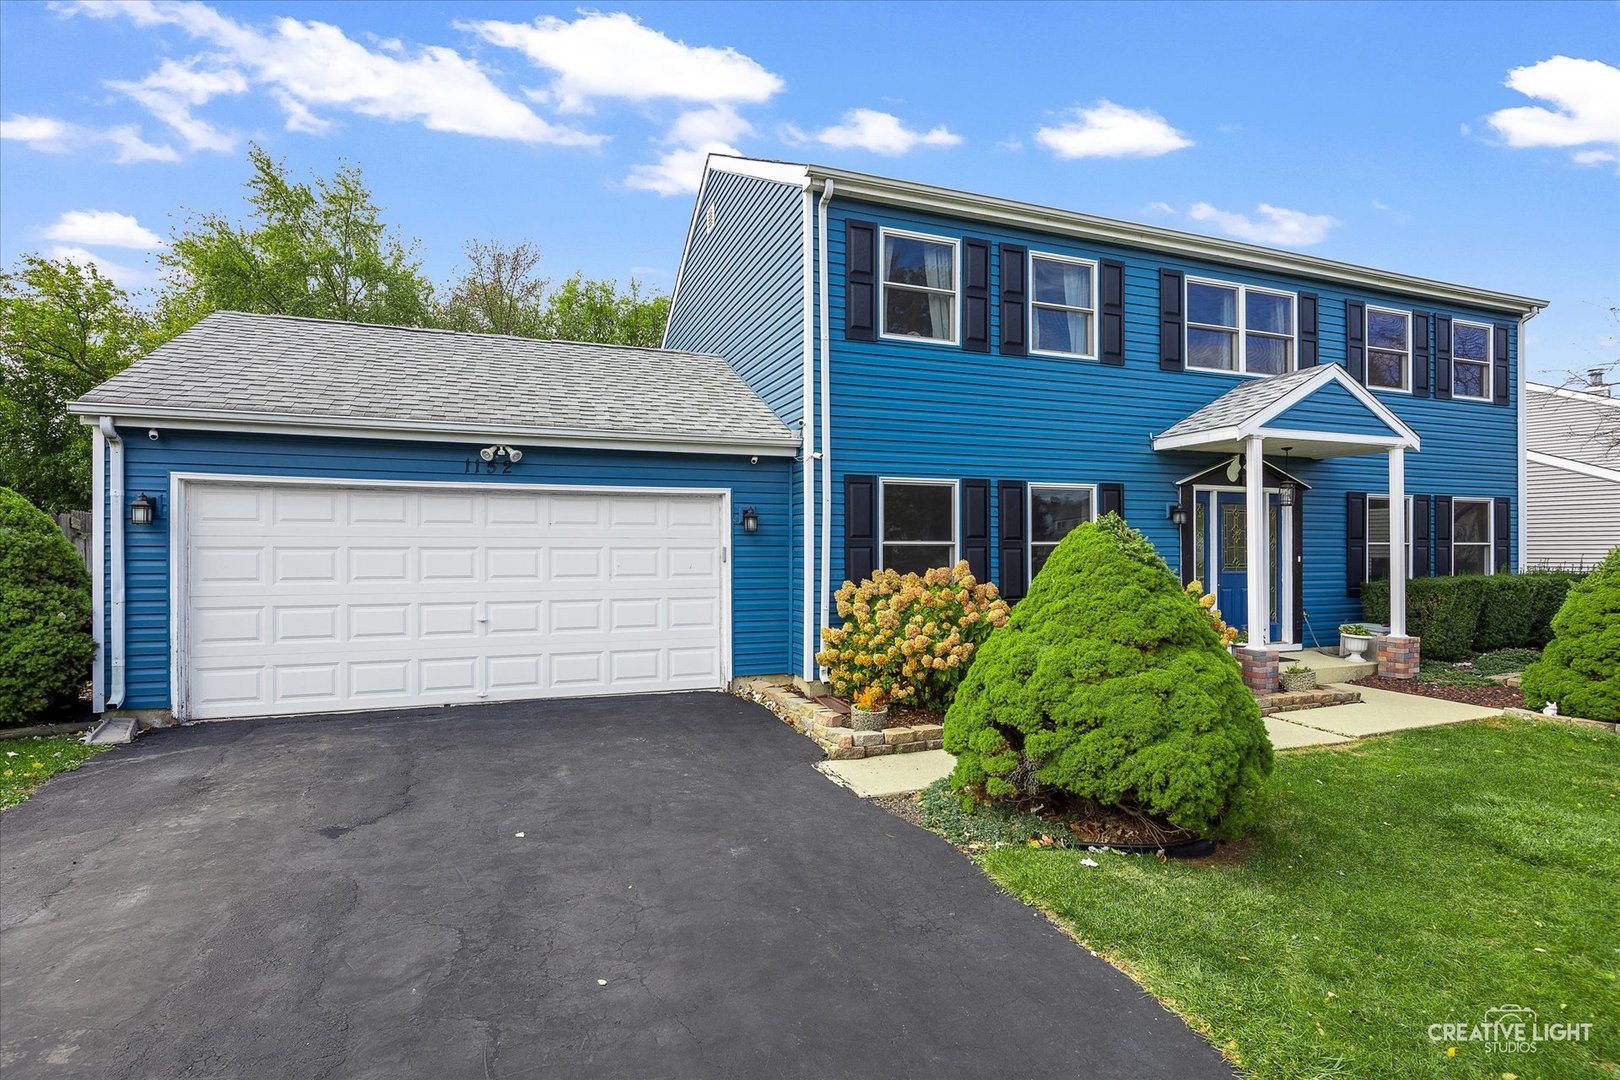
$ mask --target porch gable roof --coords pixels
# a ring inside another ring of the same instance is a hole
[[[1303,457],[1337,457],[1376,453],[1398,447],[1418,451],[1422,444],[1417,434],[1337,364],[1327,364],[1269,378],[1248,380],[1189,415],[1153,439],[1154,450],[1197,450],[1228,453],[1241,451],[1245,440],[1256,436],[1276,444],[1287,443]]]

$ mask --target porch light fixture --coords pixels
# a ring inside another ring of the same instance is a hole
[[[1177,503],[1169,506],[1168,516],[1170,521],[1178,528],[1185,526],[1188,520],[1188,514],[1185,508],[1181,504]]]
[[[1286,508],[1294,505],[1296,493],[1296,484],[1290,479],[1285,478],[1279,485],[1279,505]],[[1281,447],[1284,457],[1283,470],[1286,474],[1288,467],[1288,455],[1292,448],[1291,446]]]
[[[155,502],[143,492],[136,499],[132,500],[129,506],[130,520],[133,525],[150,525],[155,520]]]
[[[741,514],[741,526],[745,534],[752,535],[758,532],[759,524],[759,516],[756,509],[748,506]]]

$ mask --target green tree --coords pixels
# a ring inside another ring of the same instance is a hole
[[[151,326],[148,317],[133,305],[128,295],[92,267],[26,254],[10,273],[0,274],[0,486],[11,487],[44,511],[55,513],[91,507],[90,433],[64,405],[125,368],[144,352]]]
[[[632,277],[626,291],[620,292],[617,281],[611,279],[587,280],[582,273],[575,273],[548,297],[539,325],[539,336],[555,339],[648,347],[658,347],[661,342],[669,307],[669,297],[655,293],[644,294],[640,283]]]
[[[232,310],[412,326],[435,324],[431,283],[422,275],[414,241],[407,245],[384,222],[359,167],[342,163],[330,178],[316,177],[312,184],[290,180],[284,165],[255,144],[248,153],[253,173],[247,184],[250,220],[242,225],[219,213],[194,214],[161,258],[167,278],[158,303],[159,330],[166,340],[214,310]]]
[[[536,273],[542,255],[539,246],[525,239],[509,245],[495,240],[469,242],[463,250],[469,266],[448,288],[436,318],[443,328],[460,331],[502,334],[527,337],[541,337],[549,280]]]
[[[71,704],[88,677],[96,651],[91,632],[91,592],[89,575],[73,547],[51,519],[14,491],[0,485],[0,724],[46,719],[51,710]]]

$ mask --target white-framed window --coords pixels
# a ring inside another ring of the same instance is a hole
[[[1095,357],[1097,267],[1094,262],[1072,257],[1033,252],[1030,257],[1030,348],[1036,353],[1086,358]]]
[[[1366,506],[1366,581],[1389,579],[1391,569],[1389,497],[1368,495]],[[1407,578],[1412,578],[1414,504],[1411,496],[1405,498],[1406,519],[1405,548]]]
[[[1409,392],[1411,388],[1412,353],[1411,326],[1412,318],[1409,312],[1378,308],[1369,305],[1366,309],[1365,341],[1366,347],[1366,385],[1373,388]]]
[[[1490,401],[1493,395],[1492,376],[1493,329],[1490,325],[1454,319],[1452,326],[1452,380],[1451,391],[1454,398]]]
[[[1186,364],[1189,368],[1257,376],[1282,374],[1293,369],[1296,352],[1296,296],[1292,293],[1188,277],[1186,281]]]
[[[881,235],[881,324],[883,337],[917,339],[952,344],[958,341],[957,292],[959,277],[959,242],[953,239],[884,229]]]
[[[1033,580],[1057,545],[1078,525],[1095,520],[1097,503],[1095,486],[1089,485],[1030,484],[1028,489],[1029,539],[1029,580]]]
[[[1452,502],[1453,525],[1452,554],[1453,574],[1494,574],[1494,527],[1493,502],[1489,499],[1458,499]]]
[[[957,483],[953,480],[881,478],[879,502],[880,567],[904,573],[923,573],[935,567],[953,566],[957,560],[958,540],[958,512]]]

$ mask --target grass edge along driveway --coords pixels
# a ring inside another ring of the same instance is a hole
[[[1613,1077],[1620,1057],[1620,936],[1614,922],[1620,877],[1620,736],[1586,727],[1505,719],[1414,731],[1329,748],[1279,754],[1267,811],[1247,842],[1244,861],[1201,866],[1071,850],[1003,846],[975,857],[1011,893],[1055,917],[1089,948],[1129,973],[1254,1077]],[[1593,1024],[1587,1042],[1539,1043],[1534,1053],[1492,1053],[1481,1042],[1430,1040],[1431,1023],[1478,1024],[1504,1004],[1532,1008],[1541,1024]]]
[[[34,793],[41,785],[54,776],[76,769],[92,756],[111,747],[85,745],[77,733],[51,736],[35,736],[0,740],[0,810],[18,804]]]

